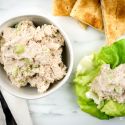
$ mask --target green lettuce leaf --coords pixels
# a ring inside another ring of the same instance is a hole
[[[106,113],[107,114],[111,116],[117,116],[118,117],[125,116],[125,104],[121,104],[116,102],[112,100],[110,100],[106,102],[104,106],[101,110],[101,111]]]
[[[99,106],[98,105],[94,103],[94,101],[86,96],[86,94],[90,89],[90,85],[93,80],[98,74],[100,70],[101,65],[104,64],[110,64],[111,68],[114,68],[119,65],[123,63],[125,63],[125,39],[123,39],[116,42],[110,46],[106,46],[102,47],[100,51],[90,56],[84,57],[79,64],[77,69],[75,79],[74,77],[75,88],[76,94],[78,98],[78,103],[80,107],[83,111],[88,113],[100,119],[108,119],[114,117],[121,116],[125,116],[125,104],[121,104],[112,100],[105,101],[101,106],[102,107],[98,108]]]
[[[76,93],[78,97],[78,103],[80,107],[83,111],[88,113],[94,116],[99,118],[100,119],[108,119],[111,117],[107,115],[105,113],[100,111],[97,107],[97,106],[92,99],[90,99],[86,97],[86,93],[89,91],[90,87],[91,86],[89,86],[91,82],[97,75],[100,69],[100,67],[94,67],[92,63],[92,59],[93,55],[83,58],[80,63],[77,70],[76,76],[74,80]],[[84,66],[86,66],[87,64],[88,68],[84,68]],[[90,60],[88,59],[91,59],[91,62]],[[83,62],[85,63],[82,63]]]
[[[95,65],[97,65],[97,66],[105,63],[106,64],[110,64],[111,68],[114,68],[120,64],[121,64],[125,63],[125,39],[121,39],[123,40],[120,40],[116,42],[110,46],[106,46],[102,47],[103,48],[99,51],[100,52],[96,54],[94,61]]]

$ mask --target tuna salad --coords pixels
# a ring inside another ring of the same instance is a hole
[[[41,26],[36,27],[31,20],[25,20],[20,22],[14,27],[9,27],[5,28],[0,37],[0,61],[13,85],[20,87],[24,86],[29,85],[32,87],[37,87],[38,91],[39,92],[44,93],[50,86],[50,85],[63,78],[66,74],[66,67],[62,61],[62,54],[64,43],[64,39],[60,32],[58,30],[54,25],[49,25],[45,24]]]
[[[113,99],[113,100],[118,102],[121,103],[125,103],[125,64],[122,64],[115,68],[116,69],[111,69],[109,64],[104,64],[103,66],[102,64],[101,70],[99,74],[94,80],[91,84],[91,92],[95,93],[98,97],[100,101],[106,99]]]

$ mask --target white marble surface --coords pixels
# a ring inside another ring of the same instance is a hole
[[[64,125],[70,125],[68,124],[77,125],[123,125],[125,124],[125,120],[124,119],[120,120],[119,118],[110,120],[108,121],[102,121],[92,117],[87,114],[82,112],[79,108],[76,102],[76,98],[74,93],[73,90],[72,83],[72,79],[76,66],[81,58],[83,56],[89,54],[93,51],[97,50],[100,46],[104,44],[105,39],[104,34],[97,31],[91,28],[86,29],[88,30],[83,30],[75,20],[71,18],[67,17],[52,17],[51,14],[51,0],[0,0],[0,23],[9,18],[17,15],[28,14],[44,14],[49,16],[59,24],[67,34],[69,37],[71,41],[73,47],[74,53],[74,67],[72,75],[69,81],[61,88],[57,91],[51,95],[37,100],[33,100],[27,101],[29,106],[30,113],[33,120],[34,125],[57,125],[55,124]]]

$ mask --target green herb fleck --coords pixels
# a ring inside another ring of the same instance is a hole
[[[21,44],[17,44],[14,49],[14,52],[17,54],[22,54],[25,50],[25,46]]]

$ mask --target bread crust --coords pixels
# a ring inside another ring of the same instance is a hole
[[[93,27],[101,31],[103,31],[103,23],[102,16],[101,7],[100,0],[77,0],[72,10],[70,15],[83,23],[84,23]]]
[[[105,32],[108,45],[109,44],[111,44],[117,40],[121,35],[125,34],[125,0],[101,0],[101,4],[103,17],[104,23]]]
[[[69,16],[72,9],[76,1],[77,0],[53,0],[53,4],[52,9],[54,17],[55,16]]]

